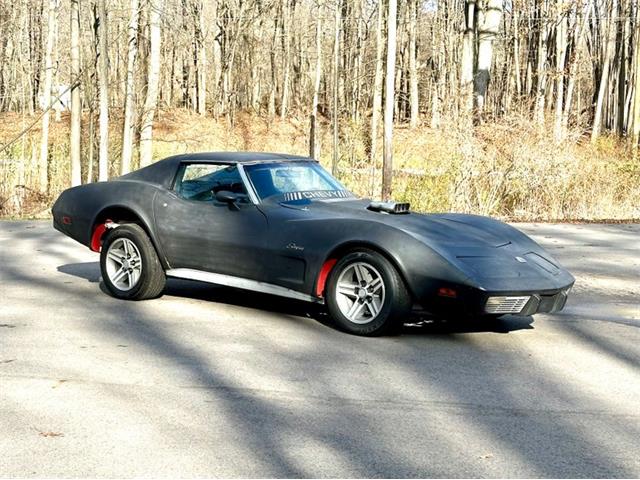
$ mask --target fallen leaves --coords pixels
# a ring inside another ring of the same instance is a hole
[[[38,430],[39,435],[42,437],[48,438],[55,437],[62,437],[65,435],[64,434],[60,432],[48,431],[40,431]]]

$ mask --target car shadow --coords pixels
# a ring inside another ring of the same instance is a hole
[[[101,281],[100,265],[99,262],[82,262],[80,263],[72,263],[58,266],[56,271],[79,278],[86,280],[92,283],[97,283]]]
[[[172,278],[168,278],[163,295],[199,300],[261,310],[291,316],[311,318],[323,325],[333,328],[333,324],[323,305],[310,303],[282,297],[201,282]],[[507,316],[499,318],[442,318],[416,311],[411,314],[398,333],[417,336],[443,335],[469,333],[500,333],[504,334],[525,329],[534,329],[532,316],[523,317]],[[84,262],[61,265],[56,268],[59,272],[99,284],[100,291],[108,295],[108,291],[101,280],[99,262]]]
[[[506,316],[498,318],[490,318],[476,317],[460,319],[454,318],[444,318],[432,317],[421,315],[414,315],[412,321],[405,323],[401,333],[411,335],[443,335],[465,333],[498,333],[505,334],[520,330],[527,330],[534,329],[532,316],[526,316],[522,317],[514,316]]]

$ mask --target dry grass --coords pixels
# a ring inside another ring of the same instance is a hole
[[[410,201],[416,211],[460,211],[490,215],[512,220],[583,220],[640,218],[640,162],[632,159],[625,143],[612,137],[603,137],[595,146],[572,132],[566,142],[556,145],[548,129],[539,129],[523,118],[514,117],[478,127],[472,136],[453,123],[436,130],[423,127],[412,130],[400,125],[395,131],[393,192],[396,199]],[[227,150],[272,151],[307,155],[308,122],[305,117],[285,120],[261,118],[247,114],[238,115],[232,125],[227,119],[204,118],[182,110],[161,112],[154,133],[154,158],[158,159],[177,153]],[[50,192],[44,195],[37,192],[37,158],[40,132],[35,129],[0,156],[0,216],[45,216],[52,201],[67,185],[69,177],[68,117],[64,116],[60,123],[52,122],[50,136]],[[381,163],[374,167],[367,159],[367,129],[365,125],[349,122],[341,126],[339,156],[339,178],[353,191],[364,196],[379,196]],[[0,119],[0,143],[4,143],[18,133],[30,118],[15,114],[1,114]],[[111,144],[112,162],[110,174],[116,176],[119,168],[120,134],[120,118],[112,116]],[[323,124],[321,139],[321,162],[330,169],[332,160],[330,125]],[[85,141],[83,151],[86,163],[88,147]]]

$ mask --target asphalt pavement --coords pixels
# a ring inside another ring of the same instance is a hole
[[[504,318],[494,322],[415,321],[394,338],[359,338],[330,329],[322,312],[303,303],[193,282],[170,280],[163,298],[142,302],[119,301],[107,295],[100,281],[98,255],[53,230],[48,221],[0,222],[0,477],[640,477],[640,225],[517,225],[551,251],[578,278],[566,309],[559,314]]]

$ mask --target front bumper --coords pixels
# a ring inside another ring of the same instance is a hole
[[[436,292],[423,298],[420,304],[425,310],[437,315],[446,317],[452,315],[472,316],[495,315],[511,315],[528,316],[539,313],[552,313],[560,311],[565,307],[573,282],[559,288],[543,290],[488,291],[461,285],[448,284],[447,287],[456,292],[456,297],[441,297]]]

